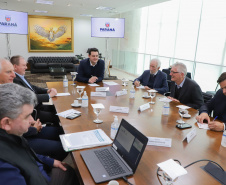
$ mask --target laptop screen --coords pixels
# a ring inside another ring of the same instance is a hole
[[[113,143],[113,147],[116,149],[119,154],[127,163],[133,171],[133,173],[135,172],[148,141],[148,138],[141,133],[126,121],[123,118],[120,125],[120,126],[115,139]]]

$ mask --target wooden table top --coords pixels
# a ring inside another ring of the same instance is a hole
[[[176,122],[180,117],[176,106],[181,104],[174,102],[170,102],[170,114],[167,116],[162,115],[162,110],[163,102],[159,101],[159,98],[163,97],[162,95],[157,93],[156,97],[154,98],[155,104],[150,106],[152,107],[142,112],[138,111],[140,105],[150,102],[150,99],[145,99],[141,96],[147,91],[143,89],[136,89],[135,99],[129,99],[129,92],[131,85],[125,87],[121,86],[122,82],[118,80],[119,85],[109,86],[111,91],[107,92],[107,97],[90,97],[90,92],[95,91],[96,87],[92,87],[87,84],[77,82],[77,84],[86,86],[85,90],[89,98],[89,104],[88,108],[74,108],[82,113],[83,115],[73,120],[69,120],[61,117],[59,117],[65,133],[71,133],[90,130],[100,128],[110,137],[110,126],[114,119],[113,115],[118,115],[119,123],[123,117],[126,120],[141,132],[148,137],[172,138],[172,147],[147,146],[136,171],[133,176],[128,177],[128,180],[135,185],[155,185],[160,184],[156,174],[157,168],[156,164],[171,159],[177,159],[185,166],[195,161],[202,159],[207,159],[212,160],[220,164],[226,170],[226,148],[222,147],[221,144],[222,132],[217,132],[201,129],[198,128],[195,118],[199,111],[191,108],[189,109],[190,119],[184,119],[188,123],[192,125],[192,129],[187,129],[181,130],[176,127]],[[192,185],[203,184],[207,185],[214,184],[216,185],[221,184],[201,169],[200,167],[206,165],[208,162],[199,162],[187,168],[188,174],[180,177],[178,179],[174,184],[177,185]],[[75,86],[69,85],[73,82],[69,82],[68,88],[64,88],[62,82],[47,82],[48,88],[56,88],[59,93],[65,92],[69,92],[72,96],[56,97],[52,98],[54,104],[58,113],[72,108],[71,105],[75,99],[79,97]],[[85,185],[91,185],[95,184],[80,154],[80,150],[72,152],[74,162],[78,169],[80,177]],[[105,108],[98,117],[104,121],[100,124],[96,124],[92,122],[96,117],[91,106],[93,103],[100,103],[104,104]],[[129,107],[129,113],[127,114],[111,112],[109,110],[109,106],[114,106]],[[183,138],[195,127],[197,134],[195,137],[190,143],[182,142]],[[123,89],[124,88],[128,90],[128,94],[122,96],[116,97],[115,92]],[[120,178],[118,181],[121,185],[127,184]],[[107,87],[107,85],[102,82],[98,85]],[[160,178],[161,182],[164,184],[164,179]],[[101,185],[106,185],[107,183],[101,183]]]

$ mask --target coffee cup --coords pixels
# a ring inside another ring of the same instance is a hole
[[[143,94],[144,97],[148,97],[148,92],[144,92],[144,96]]]
[[[109,181],[108,185],[119,185],[119,184],[116,180],[113,180]]]
[[[79,104],[78,100],[74,100],[74,105],[76,106],[80,105]]]

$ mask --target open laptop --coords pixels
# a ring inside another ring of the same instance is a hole
[[[93,178],[95,183],[99,183],[111,180],[116,179],[134,174],[147,144],[148,138],[141,133],[135,128],[126,121],[127,120],[122,119],[121,123],[116,136],[113,142],[112,146],[105,147],[88,150],[82,151],[80,153]]]

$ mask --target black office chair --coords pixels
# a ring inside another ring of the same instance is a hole
[[[206,103],[212,99],[213,95],[208,93],[202,92],[203,100],[204,98],[204,103]]]
[[[219,85],[218,83],[215,89],[215,91],[206,91],[206,93],[211,94],[213,97],[215,95]]]

